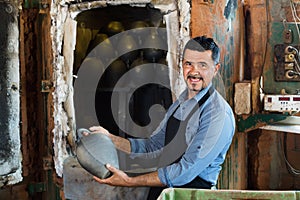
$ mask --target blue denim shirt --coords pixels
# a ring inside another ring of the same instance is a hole
[[[161,182],[169,187],[180,186],[189,183],[197,176],[214,184],[217,183],[218,176],[221,170],[221,166],[225,159],[226,153],[230,146],[235,130],[235,119],[231,108],[221,95],[216,90],[199,109],[194,114],[188,122],[185,133],[187,148],[179,162],[164,167],[158,168],[158,175]],[[187,100],[187,90],[184,91],[179,97],[170,107],[164,118],[157,129],[153,133],[149,139],[130,139],[132,155],[136,155],[136,153],[141,153],[152,152],[161,149],[164,145],[164,141],[167,121],[179,104],[181,105],[174,114],[174,117],[180,120],[184,120],[192,109],[204,95],[207,91],[209,87],[207,87],[197,94],[194,98]]]

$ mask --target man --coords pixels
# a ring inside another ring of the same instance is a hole
[[[99,183],[117,186],[148,186],[152,187],[149,193],[149,199],[156,199],[164,187],[174,187],[197,188],[210,189],[216,185],[221,166],[224,161],[227,151],[232,141],[235,129],[235,121],[231,108],[218,92],[212,87],[212,79],[217,73],[220,67],[220,51],[213,39],[202,36],[191,39],[184,48],[182,61],[183,75],[187,88],[170,107],[159,127],[154,132],[149,139],[127,139],[111,134],[101,126],[91,127],[90,130],[95,133],[100,132],[109,136],[112,140],[118,149],[133,155],[158,150],[169,145],[169,151],[166,150],[165,159],[180,147],[184,146],[183,152],[179,153],[176,159],[171,160],[169,164],[160,166],[156,171],[134,177],[130,177],[122,171],[108,164],[107,167],[113,174],[110,178],[104,179],[95,178]],[[176,138],[183,143],[172,146]]]

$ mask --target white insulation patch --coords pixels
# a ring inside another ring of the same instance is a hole
[[[55,90],[53,93],[54,107],[54,111],[53,115],[54,119],[53,140],[54,147],[54,159],[55,167],[56,171],[59,176],[62,176],[63,166],[63,162],[66,157],[68,157],[68,154],[66,150],[66,146],[67,142],[66,139],[69,129],[68,122],[68,118],[67,114],[64,109],[63,106],[64,101],[65,101],[68,90],[68,87],[65,82],[63,78],[64,74],[60,71],[62,70],[58,70],[54,72],[56,76],[55,75],[56,79],[54,85],[55,86]],[[61,69],[63,67],[63,63],[64,62],[60,61],[60,63],[56,62],[57,69]],[[62,59],[59,59],[56,61],[60,60]]]
[[[54,121],[53,138],[54,158],[55,169],[58,176],[62,177],[63,173],[63,165],[64,161],[69,155],[67,151],[67,147],[73,148],[73,143],[70,138],[76,138],[75,133],[75,121],[73,99],[73,87],[72,83],[73,75],[72,69],[73,63],[73,51],[76,44],[71,41],[76,39],[76,33],[67,33],[73,31],[74,25],[72,25],[75,16],[83,10],[86,10],[90,7],[102,7],[106,5],[113,6],[113,5],[128,4],[134,6],[142,6],[142,4],[152,2],[155,8],[160,9],[164,15],[164,19],[168,32],[168,38],[169,52],[167,58],[170,70],[171,91],[172,89],[174,100],[185,87],[181,72],[180,60],[179,58],[184,44],[190,37],[190,33],[189,29],[190,23],[190,4],[188,0],[182,1],[169,0],[159,1],[140,1],[136,0],[118,1],[97,1],[97,5],[92,2],[86,2],[70,6],[66,5],[67,0],[52,1],[50,14],[52,22],[51,30],[53,59],[53,86],[54,84],[53,101],[54,112],[53,115]],[[67,39],[63,37],[73,37]]]
[[[67,148],[67,142],[66,138],[69,131],[68,115],[64,109],[63,105],[67,98],[69,94],[68,89],[70,87],[66,82],[65,77],[66,75],[64,65],[64,57],[59,55],[61,55],[64,31],[64,23],[66,19],[67,7],[63,7],[59,4],[53,3],[51,7],[51,19],[53,24],[51,28],[52,46],[54,62],[53,79],[53,84],[55,89],[53,93],[53,101],[54,111],[53,115],[54,121],[53,138],[54,158],[53,156],[56,172],[58,176],[62,177],[63,169],[63,163],[64,159],[68,157]]]
[[[166,27],[168,31],[168,49],[169,49],[167,57],[168,64],[171,70],[169,70],[169,76],[171,84],[171,89],[173,93],[173,100],[175,100],[186,87],[182,74],[181,57],[184,45],[190,38],[190,9],[191,9],[189,1],[179,1],[167,6],[160,6],[156,7],[169,14],[164,15],[164,20],[166,23]]]

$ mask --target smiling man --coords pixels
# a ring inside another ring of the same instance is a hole
[[[94,177],[99,183],[117,186],[150,186],[151,188],[149,192],[148,199],[156,199],[161,192],[163,188],[170,187],[197,188],[210,189],[216,186],[221,167],[231,143],[235,130],[235,119],[231,108],[221,95],[216,91],[212,85],[212,81],[219,69],[220,50],[216,43],[210,38],[202,36],[189,40],[184,48],[182,61],[183,75],[187,88],[171,106],[159,126],[148,139],[127,139],[111,134],[107,130],[100,126],[91,127],[90,130],[94,133],[100,133],[108,135],[112,140],[117,148],[134,156],[162,150],[163,158],[169,161],[162,165],[158,166],[156,171],[138,176],[130,177],[127,174],[113,166],[107,165],[107,168],[114,174],[106,179],[101,179]],[[176,157],[172,158],[174,152],[179,151]],[[169,150],[165,151],[164,147]]]

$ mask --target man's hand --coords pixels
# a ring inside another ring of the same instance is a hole
[[[132,179],[127,174],[120,170],[114,167],[109,164],[106,164],[107,169],[113,173],[114,174],[110,177],[106,179],[101,179],[97,177],[94,176],[93,178],[98,182],[102,184],[107,184],[113,186],[126,186],[128,187],[133,186],[131,182]]]
[[[108,136],[110,136],[110,135],[109,131],[104,128],[101,126],[93,126],[88,129],[93,133],[100,133],[104,134]]]
[[[159,179],[157,171],[146,174],[141,175],[132,177],[130,177],[124,172],[108,164],[106,166],[113,174],[112,176],[106,179],[100,179],[94,176],[93,178],[98,182],[102,184],[107,184],[113,186],[121,186],[130,187],[149,186],[164,186]]]
[[[131,152],[130,142],[126,139],[119,136],[113,135],[115,134],[108,133],[110,132],[101,126],[93,126],[89,128],[92,134],[95,133],[100,133],[105,135],[109,137],[113,142],[117,149],[118,149],[124,152],[129,153]]]

